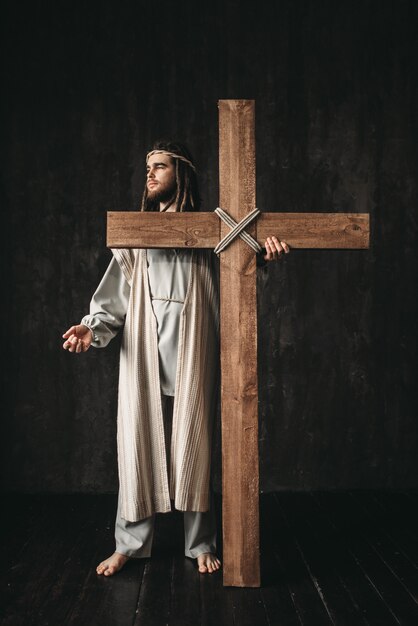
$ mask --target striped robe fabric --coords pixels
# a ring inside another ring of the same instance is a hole
[[[206,512],[210,505],[210,475],[212,432],[217,403],[219,367],[219,300],[213,252],[193,249],[188,287],[181,315],[169,468],[167,467],[159,373],[157,324],[152,307],[147,272],[146,251],[142,249],[113,249],[112,252],[131,287],[131,294],[121,343],[119,381],[117,439],[121,516],[128,521],[138,521],[155,513],[171,511],[171,499],[177,510]]]

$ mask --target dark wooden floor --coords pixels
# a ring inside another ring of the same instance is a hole
[[[274,625],[354,626],[360,624],[383,626],[395,624],[418,626],[418,494],[414,492],[270,493],[260,497],[262,586],[258,589],[223,588],[222,574],[198,575],[195,561],[183,556],[182,513],[158,514],[152,558],[128,562],[123,571],[111,578],[98,577],[95,572],[95,565],[113,551],[113,523],[116,505],[116,496],[34,496],[28,497],[2,496],[2,572],[1,625],[78,625],[83,626],[224,625],[251,626]],[[217,496],[217,509],[220,524],[220,500]]]

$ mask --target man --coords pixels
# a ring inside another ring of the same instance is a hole
[[[104,347],[123,326],[120,360],[118,414],[118,446],[119,494],[115,528],[116,552],[97,566],[97,573],[109,576],[120,570],[129,558],[143,558],[151,555],[155,513],[172,511],[172,502],[176,509],[184,511],[185,556],[197,559],[199,573],[213,573],[222,565],[216,554],[216,522],[210,476],[211,443],[218,386],[218,299],[217,276],[213,252],[206,250],[115,250],[113,258],[91,301],[89,314],[63,334],[65,349],[75,354],[87,351],[91,347]],[[201,203],[193,158],[185,146],[172,142],[157,142],[146,157],[147,179],[140,210],[153,211],[198,211]],[[288,244],[270,236],[265,243],[266,252],[259,262],[272,261],[289,252]]]

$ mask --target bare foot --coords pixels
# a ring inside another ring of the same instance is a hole
[[[115,552],[112,556],[100,563],[96,569],[96,572],[100,575],[110,576],[114,574],[120,570],[124,565],[129,558],[128,556]]]
[[[200,573],[208,573],[206,572],[212,573],[220,569],[221,565],[221,561],[214,554],[210,553],[203,553],[198,555],[197,559],[198,565],[198,569]]]

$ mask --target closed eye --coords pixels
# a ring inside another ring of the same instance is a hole
[[[155,165],[154,163],[154,168],[165,168],[168,166],[164,163],[156,163]],[[152,167],[148,166],[146,168],[146,172],[149,172],[151,168]]]

